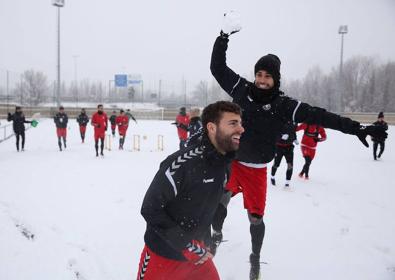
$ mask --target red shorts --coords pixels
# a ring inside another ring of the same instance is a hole
[[[95,129],[94,132],[94,137],[95,141],[99,140],[100,139],[104,140],[105,136],[105,129]]]
[[[86,131],[86,126],[80,126],[80,131],[81,133],[85,133]]]
[[[138,272],[137,276],[137,280],[199,280],[203,279],[208,280],[220,280],[219,276],[212,259],[211,259],[200,265],[195,265],[194,262],[182,261],[178,261],[162,257],[154,253],[146,246],[145,246],[141,254]]]
[[[305,146],[301,146],[301,152],[302,150],[303,157],[311,157],[309,158],[314,159],[316,151],[316,149],[312,149]]]
[[[67,128],[57,128],[57,135],[60,139],[60,137],[66,138],[67,134]]]
[[[251,214],[257,214],[263,216],[265,208],[266,201],[267,185],[267,168],[265,167],[257,168],[245,166],[238,161],[234,160],[231,166],[231,175],[229,180],[225,188],[230,191],[235,195],[240,192],[243,192],[244,207]]]
[[[126,135],[126,132],[128,127],[122,127],[118,126],[118,129],[119,135],[124,136]]]

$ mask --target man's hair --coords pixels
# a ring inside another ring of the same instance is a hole
[[[235,103],[234,103],[227,101],[219,101],[214,103],[210,104],[204,108],[202,115],[202,121],[203,129],[207,134],[207,124],[210,122],[214,123],[218,125],[221,119],[224,112],[228,112],[236,114],[241,116],[241,110],[240,106]]]
[[[104,106],[102,104],[98,104],[97,107],[97,108],[102,107]]]

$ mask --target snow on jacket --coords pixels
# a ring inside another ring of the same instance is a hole
[[[144,239],[147,246],[154,252],[163,257],[176,260],[185,261],[186,259],[182,253],[188,243],[194,240],[203,241],[205,233],[209,230],[214,214],[224,192],[225,181],[228,164],[233,156],[232,153],[225,156],[218,153],[206,137],[200,143],[172,154],[160,164],[160,168],[148,189],[141,208],[141,213],[147,223]]]

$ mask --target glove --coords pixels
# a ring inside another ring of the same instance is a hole
[[[367,135],[369,135],[374,138],[379,138],[386,139],[388,135],[384,128],[380,126],[376,126],[372,125],[366,126],[361,125],[355,134],[363,144],[367,147],[369,147],[369,145],[367,141],[366,140]]]
[[[107,131],[107,125],[105,128],[105,131]]]
[[[221,36],[226,37],[228,37],[230,35],[240,31],[241,29],[241,23],[240,16],[237,12],[233,11],[231,11],[229,12],[224,14],[224,15],[221,32]]]
[[[198,241],[194,240],[187,244],[186,249],[185,248],[182,252],[185,258],[189,261],[196,262],[198,261],[205,256],[208,252],[208,251],[202,243]]]
[[[11,113],[9,112],[8,111],[8,116],[11,117]]]

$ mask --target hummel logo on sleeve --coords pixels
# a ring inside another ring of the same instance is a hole
[[[213,183],[214,182],[214,178],[210,178],[212,179],[203,179],[203,183]]]

